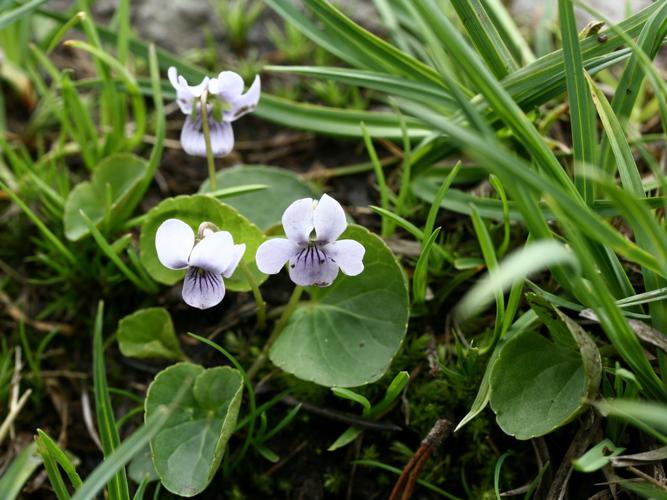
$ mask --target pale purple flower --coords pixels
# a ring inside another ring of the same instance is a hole
[[[201,309],[205,309],[213,307],[221,302],[225,294],[224,278],[231,277],[238,265],[246,248],[245,244],[234,244],[232,235],[226,231],[213,231],[211,223],[201,223],[197,240],[193,230],[188,224],[178,219],[167,219],[157,229],[155,242],[158,258],[165,267],[175,270],[187,269],[182,290],[182,298],[188,305]]]
[[[353,240],[337,240],[347,227],[345,214],[340,204],[326,193],[318,202],[310,198],[298,199],[286,209],[282,217],[282,223],[287,238],[277,238],[266,241],[259,247],[256,256],[256,262],[259,270],[267,274],[276,274],[289,261],[289,275],[293,282],[302,286],[329,286],[337,276],[339,269],[346,275],[355,276],[363,272],[363,257],[366,249],[358,242]]]
[[[212,152],[215,157],[227,156],[232,151],[234,144],[234,136],[231,123],[257,107],[261,91],[260,76],[256,76],[250,88],[243,94],[244,84],[242,77],[232,71],[224,71],[214,78],[205,77],[199,85],[190,86],[183,76],[179,75],[175,67],[170,67],[168,71],[168,77],[177,94],[177,102],[181,110],[187,117],[181,133],[181,143],[185,152],[194,156],[206,157],[206,146],[203,128],[202,105],[205,100],[211,139]],[[215,107],[208,99],[214,99],[220,106],[222,112],[219,121],[213,116]]]

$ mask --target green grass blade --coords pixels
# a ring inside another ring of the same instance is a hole
[[[575,183],[584,200],[589,204],[594,200],[594,192],[586,174],[589,166],[595,163],[595,149],[597,145],[596,128],[596,121],[589,88],[585,78],[577,28],[572,0],[559,0],[559,11],[567,90],[569,98],[574,164]]]
[[[13,459],[5,470],[0,478],[0,497],[4,500],[15,500],[20,494],[25,484],[42,462],[37,452],[37,447],[36,443],[31,443],[20,451]]]
[[[516,201],[523,195],[517,190],[525,188],[540,196],[547,194],[551,195],[565,212],[578,221],[578,225],[600,243],[609,247],[622,255],[663,275],[667,275],[667,269],[651,254],[627,239],[583,204],[577,192],[565,189],[552,180],[535,172],[526,162],[511,154],[500,144],[486,136],[482,137],[476,135],[441,116],[430,113],[428,109],[422,107],[421,114],[423,118],[454,138],[470,155],[499,177],[508,190],[512,192]],[[522,211],[526,222],[536,238],[551,237],[551,231],[546,226],[538,208],[529,209],[526,205]]]
[[[514,21],[506,6],[502,2],[502,0],[482,0],[486,12],[505,44],[510,50],[521,66],[522,62],[527,64],[535,60],[535,56],[532,51],[527,41]]]
[[[515,281],[524,279],[536,272],[557,265],[568,265],[577,275],[579,268],[579,264],[574,254],[561,244],[553,240],[540,240],[509,255],[500,264],[494,272],[490,272],[470,289],[456,307],[457,317],[461,320],[468,318],[480,311],[491,302],[496,294],[510,287]]]
[[[74,465],[67,456],[53,440],[45,433],[41,429],[37,429],[38,438],[36,438],[39,444],[40,453],[44,459],[46,464],[47,459],[57,466],[59,465],[67,475],[72,486],[76,489],[80,487],[82,483],[80,476],[78,474]]]
[[[441,80],[437,72],[425,64],[402,52],[398,49],[360,26],[352,21],[333,5],[325,0],[304,0],[305,4],[322,23],[338,35],[339,39],[348,41],[357,47],[357,51],[364,52],[374,60],[374,65],[368,69],[384,70],[392,73],[399,74],[409,79],[425,80],[442,86]]]
[[[381,206],[384,210],[389,211],[389,199],[391,194],[385,179],[384,172],[377,155],[375,148],[364,123],[362,122],[361,126],[362,134],[367,151],[373,165],[380,195]],[[393,233],[394,226],[391,224],[391,220],[382,216],[381,227],[381,236],[386,239]]]
[[[450,94],[441,87],[425,81],[414,81],[386,73],[345,68],[306,66],[266,66],[263,70],[278,73],[287,73],[335,81],[342,83],[364,87],[430,105],[439,106],[448,111],[452,112],[458,109]]]
[[[62,242],[41,220],[37,215],[17,194],[1,181],[0,182],[0,187],[9,197],[24,213],[35,225],[43,235],[63,257],[67,260],[70,265],[78,266],[78,260],[74,255]]]
[[[155,283],[143,280],[131,270],[114,250],[100,231],[81,209],[80,214],[87,226],[93,238],[103,252],[112,261],[125,277],[137,287],[147,293],[156,293],[158,289]]]
[[[418,304],[426,301],[426,293],[428,282],[429,258],[435,242],[440,232],[441,228],[436,228],[430,235],[430,236],[422,245],[422,250],[415,266],[412,283],[413,302]]]
[[[454,167],[440,186],[433,199],[425,224],[423,232],[424,232],[424,238],[429,238],[433,230],[437,216],[443,201],[461,168],[461,162],[459,161]],[[426,243],[423,239],[422,244]]]
[[[136,455],[142,452],[151,439],[155,436],[166,422],[171,412],[170,408],[162,407],[144,424],[110,454],[106,457],[104,462],[95,469],[72,498],[72,500],[93,500],[110,480],[114,481],[113,477],[124,473],[124,467]]]
[[[667,388],[657,376],[645,355],[644,350],[636,336],[629,326],[601,274],[600,268],[596,264],[593,257],[594,253],[589,242],[590,233],[582,229],[578,220],[567,216],[562,210],[558,203],[550,200],[553,209],[559,216],[559,220],[568,238],[568,242],[579,260],[583,274],[587,282],[581,281],[580,286],[588,296],[588,300],[597,315],[606,334],[620,355],[633,370],[644,391],[652,397],[659,400],[667,400]]]
[[[636,48],[627,63],[616,90],[611,105],[622,126],[626,124],[639,97],[642,84],[646,76],[646,63],[642,63],[642,59],[654,59],[663,43],[664,38],[667,34],[667,1],[654,2],[655,9],[641,31],[636,42]],[[603,169],[610,169],[613,164],[611,144],[604,140],[601,149],[600,163]],[[613,30],[619,37],[626,38],[633,38],[629,32],[623,37],[622,33],[626,31],[619,25],[617,30]],[[601,20],[605,17],[595,16]],[[585,10],[589,9],[582,5]]]
[[[112,455],[120,449],[120,440],[118,432],[108,389],[104,356],[103,340],[102,336],[104,307],[101,301],[98,306],[93,333],[93,371],[95,403],[98,431],[104,454],[105,462],[86,481],[74,498],[92,498],[86,496],[91,484],[95,484],[95,492],[99,491],[109,480],[108,489],[110,498],[116,500],[129,500],[129,490],[127,478],[123,465],[127,462],[120,463],[120,467],[112,467],[118,459],[112,460]],[[95,473],[100,470],[108,471],[114,469],[111,473]],[[97,482],[100,476],[104,478],[104,483]],[[151,431],[142,428],[144,434]],[[148,441],[149,437],[142,445]]]
[[[35,10],[48,0],[31,0],[23,4],[8,12],[3,13],[0,17],[0,29],[3,29],[31,14]]]
[[[48,449],[40,435],[36,440],[38,453],[42,456],[43,463],[51,486],[58,500],[70,500],[71,497],[68,491],[61,473],[58,467],[57,462]]]
[[[504,217],[504,205],[501,200],[473,195],[461,190],[451,188],[447,191],[447,195],[440,203],[441,208],[465,215],[470,215],[472,211],[471,207],[474,206],[482,217],[502,221]],[[433,203],[436,197],[438,189],[442,182],[441,177],[421,176],[412,181],[411,187],[413,194],[417,197],[429,203]],[[590,209],[600,217],[618,217],[621,213],[618,207],[608,200],[597,200]],[[509,200],[507,204],[508,213],[510,221],[525,221],[517,202]],[[665,201],[664,197],[641,198],[637,201],[649,209],[656,209],[664,207]],[[546,204],[542,203],[539,205],[540,211],[547,220],[554,220],[555,216]]]
[[[642,184],[641,176],[625,133],[619,120],[605,96],[592,79],[587,74],[587,80],[592,94],[592,98],[605,131],[607,140],[613,153],[622,185],[626,191],[636,198],[645,198],[645,193]]]
[[[518,69],[517,64],[489,17],[481,0],[450,0],[471,40],[479,53],[484,59],[496,78],[501,79]]]
[[[423,18],[437,34],[452,56],[459,64],[476,87],[499,116],[510,128],[530,153],[534,160],[554,179],[564,188],[572,194],[577,194],[574,186],[555,156],[546,144],[542,137],[507,91],[490,72],[473,49],[468,46],[462,36],[447,17],[442,14],[434,0],[416,0],[415,5],[420,12]]]

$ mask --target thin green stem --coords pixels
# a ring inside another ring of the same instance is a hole
[[[251,381],[259,371],[265,364],[268,358],[268,352],[291,317],[298,304],[304,289],[302,286],[296,286],[294,289],[292,294],[286,307],[265,344],[262,351],[248,371],[248,376]]]
[[[254,278],[247,264],[241,259],[239,266],[246,280],[250,286],[257,306],[257,320],[259,329],[262,330],[266,327],[266,305],[257,282]]]
[[[207,92],[202,93],[201,103],[202,123],[205,140],[207,159],[209,178],[209,190],[214,192],[217,188],[216,183],[216,176],[215,161],[212,150],[210,130],[208,119],[207,98]]]

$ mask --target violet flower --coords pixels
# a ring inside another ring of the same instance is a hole
[[[165,267],[175,270],[187,269],[182,290],[183,300],[190,306],[201,309],[211,308],[220,303],[225,295],[225,288],[223,278],[231,277],[239,263],[246,248],[245,244],[234,244],[232,235],[226,231],[216,231],[213,224],[205,222],[200,225],[196,241],[194,232],[188,224],[178,219],[167,219],[157,229],[155,242],[158,258]]]
[[[224,71],[214,78],[205,77],[200,84],[191,87],[182,75],[178,75],[176,67],[170,67],[168,71],[168,77],[177,94],[177,102],[181,110],[187,117],[181,133],[181,144],[185,152],[194,156],[206,157],[206,144],[203,128],[202,106],[205,102],[210,132],[212,152],[215,157],[227,156],[232,151],[234,144],[234,136],[231,123],[256,108],[260,97],[261,89],[260,77],[256,76],[250,88],[243,94],[244,84],[242,77],[232,71]],[[220,105],[221,115],[217,120],[215,116],[216,105]]]
[[[318,202],[310,198],[297,200],[286,209],[282,217],[282,223],[287,238],[278,238],[269,240],[261,244],[256,255],[256,262],[259,270],[267,274],[276,274],[289,261],[289,275],[293,282],[302,286],[329,286],[337,276],[339,269],[346,275],[353,276],[360,274],[364,268],[362,260],[365,252],[364,247],[359,242],[352,240],[337,240],[347,227],[345,214],[340,204],[326,193]]]

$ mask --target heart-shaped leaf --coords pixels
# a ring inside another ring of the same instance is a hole
[[[134,313],[123,318],[119,323],[117,335],[120,351],[124,356],[138,358],[160,358],[177,360],[184,358],[169,314],[165,308],[156,307],[138,310]]]
[[[221,462],[228,441],[235,428],[242,397],[242,378],[238,371],[227,366],[207,369],[195,364],[183,362],[170,366],[158,374],[148,389],[145,405],[146,420],[163,405],[169,405],[173,402],[175,395],[186,388],[181,400],[163,427],[150,442],[153,464],[162,483],[166,489],[178,495],[190,497],[202,492],[213,478]]]
[[[528,439],[547,434],[571,421],[583,408],[587,399],[595,393],[600,380],[600,356],[589,352],[596,347],[592,341],[579,351],[559,345],[532,331],[526,331],[511,338],[502,347],[492,370],[490,381],[490,404],[496,414],[497,422],[504,432],[519,439]]]
[[[76,241],[88,235],[89,229],[81,211],[98,227],[105,219],[111,228],[117,227],[127,219],[136,206],[138,200],[135,194],[140,187],[148,168],[147,162],[141,158],[128,153],[118,153],[105,158],[94,170],[90,181],[81,182],[70,193],[66,201],[64,211],[64,227],[66,237],[72,241]]]
[[[250,166],[243,165],[221,170],[217,173],[217,185],[224,188],[255,184],[266,185],[268,189],[235,196],[225,201],[236,209],[255,224],[264,229],[280,223],[283,212],[292,202],[298,199],[316,196],[312,189],[295,174],[288,170],[274,167],[254,165]],[[209,181],[205,180],[200,189],[200,193],[205,193],[209,191]]]
[[[360,275],[353,277],[340,275],[330,287],[314,290],[310,301],[298,307],[270,350],[270,359],[274,364],[298,377],[321,385],[349,387],[364,385],[377,380],[384,374],[400,346],[406,332],[409,309],[408,286],[403,272],[391,251],[380,238],[360,226],[350,225],[341,238],[358,240],[365,248],[364,270]]]
[[[267,277],[257,269],[254,260],[257,249],[264,240],[264,235],[260,229],[240,214],[232,207],[206,195],[194,195],[190,196],[180,196],[165,200],[149,211],[143,224],[140,239],[140,251],[141,261],[152,278],[161,283],[171,285],[182,279],[186,271],[174,271],[163,266],[158,259],[155,247],[155,235],[160,224],[170,218],[177,218],[189,224],[196,233],[201,222],[206,221],[212,222],[220,229],[231,233],[235,243],[246,243],[246,249],[243,259],[257,283],[263,282]],[[237,291],[249,291],[250,287],[241,271],[237,269],[233,276],[225,279],[225,286],[228,290]]]

